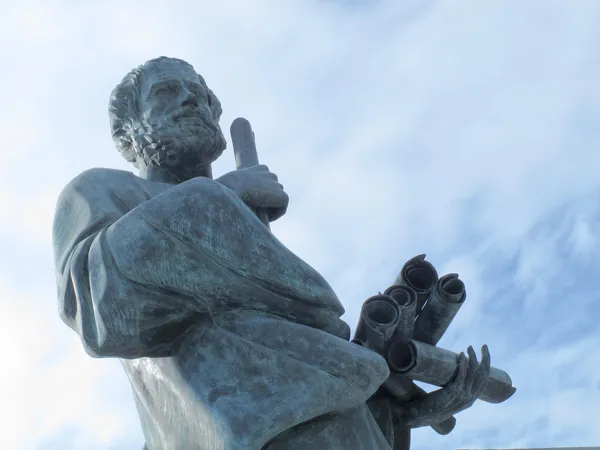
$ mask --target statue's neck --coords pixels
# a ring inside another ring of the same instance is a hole
[[[139,170],[139,176],[147,180],[157,182],[171,184],[179,184],[193,178],[200,177],[204,177],[212,179],[212,168],[210,164],[194,171],[194,173],[185,173],[185,171],[178,173],[163,167],[157,166],[141,166]]]

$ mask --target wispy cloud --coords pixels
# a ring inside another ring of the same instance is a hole
[[[0,22],[0,50],[5,56],[0,78],[4,91],[0,130],[4,138],[0,173],[0,241],[2,245],[0,292],[0,343],[9,369],[0,372],[0,421],[9,425],[0,437],[0,448],[141,449],[143,439],[126,378],[117,361],[89,359],[75,335],[58,320],[49,233],[55,198],[63,185],[83,170],[97,166],[132,170],[115,151],[108,132],[107,105],[109,92],[130,68],[158,55],[180,56],[196,66],[224,105],[223,129],[241,114],[253,123],[261,159],[278,175],[293,199],[287,216],[273,224],[273,230],[284,243],[327,276],[347,308],[346,320],[354,326],[362,300],[389,285],[406,259],[424,251],[441,272],[459,272],[468,286],[468,300],[441,344],[456,351],[488,342],[494,363],[510,372],[519,390],[505,405],[478,404],[458,416],[457,428],[450,436],[438,436],[429,429],[415,431],[414,448],[451,448],[592,445],[600,442],[600,331],[596,322],[600,287],[594,264],[600,255],[599,234],[600,148],[600,4],[594,1],[480,2],[379,0],[375,2],[274,0],[202,2],[106,1],[101,3],[39,0],[5,6]],[[216,174],[234,169],[233,156],[227,152],[215,167]]]

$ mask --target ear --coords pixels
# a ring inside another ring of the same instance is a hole
[[[209,105],[213,119],[218,122],[220,118],[222,113],[222,109],[220,101],[218,99],[211,89],[208,89],[208,99]]]

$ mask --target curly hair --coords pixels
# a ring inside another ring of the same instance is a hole
[[[133,133],[137,131],[137,127],[141,122],[141,114],[139,101],[141,86],[141,80],[148,65],[171,62],[182,64],[195,71],[192,65],[180,59],[162,56],[145,63],[130,71],[114,89],[111,94],[109,104],[109,114],[111,134],[117,148],[127,161],[136,164],[140,156],[134,145]],[[222,113],[222,108],[219,100],[209,88],[201,75],[197,74],[202,85],[207,89],[209,100],[209,105],[213,119],[218,122]]]

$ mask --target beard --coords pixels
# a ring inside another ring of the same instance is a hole
[[[188,108],[160,120],[149,121],[142,125],[132,138],[137,157],[137,165],[158,166],[166,169],[178,178],[182,180],[193,178],[199,173],[204,173],[209,165],[220,157],[226,147],[226,141],[218,122],[211,117],[196,109]]]

